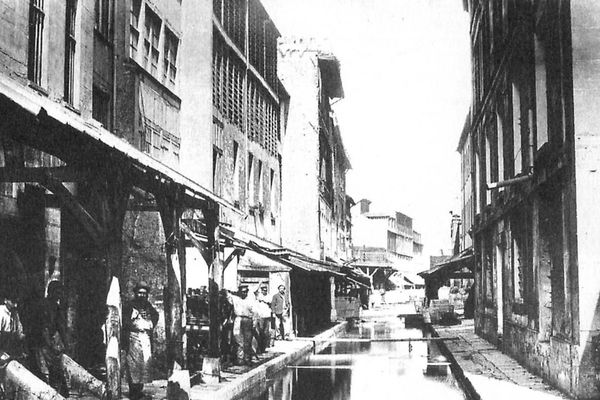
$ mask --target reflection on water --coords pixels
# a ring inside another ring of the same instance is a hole
[[[319,399],[346,400],[369,399],[378,400],[404,398],[431,398],[435,396],[444,396],[444,400],[461,399],[465,398],[452,376],[432,377],[423,375],[428,359],[439,355],[439,351],[435,343],[421,342],[370,342],[338,342],[330,346],[319,354],[310,356],[291,366],[267,382],[267,387],[257,388],[256,393],[243,397],[255,400],[290,400]],[[343,336],[349,338],[418,338],[423,337],[422,331],[415,329],[405,329],[400,319],[391,318],[383,320],[365,322]]]

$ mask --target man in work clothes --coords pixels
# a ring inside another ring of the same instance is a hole
[[[226,289],[221,289],[219,303],[219,315],[221,327],[220,347],[221,351],[221,358],[223,365],[229,365],[233,362],[235,358],[233,332],[233,328],[235,316],[233,308],[233,305],[230,300],[230,297]]]
[[[235,316],[233,330],[234,340],[236,344],[237,354],[236,364],[240,364],[251,365],[252,353],[252,340],[253,318],[254,300],[248,297],[249,290],[247,285],[241,285],[238,289],[238,295],[230,295],[230,301],[232,302]]]
[[[148,300],[149,286],[144,282],[139,282],[134,288],[134,299],[125,305],[123,312],[123,325],[124,341],[123,346],[127,353],[129,396],[132,399],[138,399],[143,397],[143,385],[150,380],[149,371],[149,367],[152,354],[152,333],[158,321],[158,313]]]
[[[286,294],[286,290],[284,285],[279,285],[278,289],[278,293],[274,294],[272,298],[271,304],[271,308],[276,317],[276,323],[278,327],[280,339],[284,340],[286,339],[285,328],[285,324],[286,318],[289,312],[289,301]]]
[[[40,364],[39,369],[45,380],[63,396],[68,396],[68,386],[63,371],[63,367],[62,356],[65,350],[66,330],[66,322],[64,317],[63,302],[64,289],[62,284],[58,280],[54,280],[49,283],[47,290],[47,296],[44,300],[43,306],[42,329],[42,338],[41,355],[38,360]]]
[[[6,352],[13,358],[19,358],[23,356],[24,350],[23,344],[25,337],[17,309],[16,301],[8,297],[0,296],[0,352]]]
[[[256,298],[255,311],[255,329],[258,346],[258,353],[264,353],[269,346],[270,342],[270,334],[271,316],[270,299],[268,299],[268,290],[267,286],[263,284],[255,293]]]

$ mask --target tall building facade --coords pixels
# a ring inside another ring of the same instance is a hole
[[[181,317],[181,274],[175,274],[179,240],[173,240],[177,235],[178,210],[184,207],[202,212],[227,203],[182,174],[179,73],[182,36],[182,2],[175,0],[154,1],[136,0],[116,2],[112,0],[50,1],[39,0],[21,1],[1,1],[3,28],[0,34],[0,103],[4,120],[0,126],[0,163],[2,167],[0,205],[0,269],[4,282],[18,281],[14,293],[26,309],[41,297],[49,280],[60,280],[67,288],[68,352],[87,368],[105,359],[103,340],[97,328],[105,322],[108,281],[120,281],[123,301],[129,296],[128,290],[141,278],[152,285],[151,300],[165,311],[157,332],[161,351],[165,336],[173,343],[180,343]],[[31,311],[25,325],[35,323],[36,313]],[[173,351],[166,358],[172,360]]]
[[[596,110],[600,99],[596,88],[600,75],[596,67],[600,54],[599,30],[593,16],[600,15],[600,4],[594,1],[468,1],[463,2],[471,18],[473,97],[468,132],[464,134],[463,159],[471,170],[473,213],[472,231],[476,261],[476,308],[475,323],[477,333],[497,344],[508,354],[564,391],[578,398],[590,399],[599,397],[598,386],[600,328],[597,303],[600,296],[600,283],[597,272],[599,229],[595,220],[600,211],[597,195],[600,183],[597,177],[600,118]],[[469,190],[468,179],[463,179],[465,190]]]
[[[181,77],[186,84],[182,91],[182,140],[191,145],[182,150],[181,168],[193,179],[212,189],[214,193],[234,205],[234,210],[221,209],[219,219],[224,228],[233,230],[229,234],[243,241],[253,241],[268,247],[281,245],[281,139],[285,124],[288,96],[277,75],[277,38],[281,35],[259,0],[229,1],[215,1],[183,2],[183,27],[189,40],[182,44]],[[273,294],[279,284],[289,285],[288,269],[252,256],[250,251],[243,256],[234,258],[225,270],[225,284],[228,289],[234,289],[241,283],[271,282]],[[188,258],[191,266],[203,262],[197,249],[192,249]],[[202,266],[199,278],[201,285],[207,285],[207,266]],[[234,250],[234,246],[225,246],[224,257],[228,257]]]
[[[292,270],[292,298],[296,304],[296,324],[300,333],[308,333],[311,328],[324,326],[337,319],[336,295],[344,291],[347,286],[339,276],[344,262],[350,259],[350,234],[351,222],[349,208],[351,201],[346,194],[346,172],[351,166],[343,144],[339,123],[331,106],[333,102],[344,97],[339,59],[324,50],[314,39],[282,39],[279,44],[278,69],[279,77],[291,96],[286,129],[282,141],[282,239],[284,246],[304,255],[318,265],[312,272]]]
[[[344,97],[339,61],[335,56],[323,50],[321,45],[315,39],[283,39],[279,45],[279,71],[281,80],[291,95],[287,129],[283,141],[283,170],[282,212],[285,222],[282,231],[283,242],[289,247],[316,259],[325,260],[349,260],[350,233],[348,201],[346,194],[346,172],[352,167],[344,147],[339,124],[331,105],[335,101]]]

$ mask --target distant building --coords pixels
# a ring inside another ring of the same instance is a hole
[[[579,399],[599,398],[600,328],[598,262],[600,255],[599,203],[600,182],[599,178],[600,96],[597,89],[600,73],[597,67],[600,56],[600,31],[596,20],[600,12],[600,3],[593,0],[571,1],[468,1],[463,2],[471,20],[473,95],[467,130],[461,139],[465,209],[472,198],[472,206],[463,214],[474,218],[465,225],[471,232],[475,254],[476,290],[475,328],[477,333],[500,346],[502,350],[565,392]]]
[[[374,288],[383,288],[390,285],[388,279],[396,272],[415,278],[416,273],[426,268],[422,263],[423,244],[419,233],[413,229],[413,218],[399,212],[371,212],[371,202],[367,199],[361,199],[352,210],[353,265],[359,268],[372,277]]]

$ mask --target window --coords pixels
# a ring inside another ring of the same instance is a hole
[[[269,186],[270,204],[270,209],[272,214],[274,215],[276,210],[276,199],[277,199],[275,187],[274,185],[275,181],[275,171],[272,169],[270,169],[270,182]]]
[[[32,82],[38,85],[42,85],[42,59],[44,19],[45,18],[44,7],[44,0],[31,0],[30,4],[29,27],[28,69],[28,79]]]
[[[498,154],[497,158],[498,162],[498,179],[501,180],[505,179],[504,172],[504,131],[502,117],[499,112],[496,113],[497,131],[497,150]]]
[[[216,146],[213,146],[213,190],[216,195],[221,195],[222,183],[221,174],[222,166],[221,168],[222,161],[222,157],[223,151]]]
[[[483,239],[483,269],[484,289],[485,299],[493,302],[494,296],[494,260],[493,247],[491,238],[488,233]],[[497,262],[501,262],[498,259]]]
[[[162,22],[158,16],[148,8],[146,7],[145,27],[144,38],[144,66],[151,74],[156,75],[158,67],[159,52],[158,48],[159,44],[160,33]]]
[[[542,145],[548,141],[548,116],[547,93],[546,64],[546,59],[543,44],[540,39],[536,34],[534,42],[536,87],[535,89],[536,95],[536,113],[537,149],[539,149]]]
[[[388,231],[387,234],[387,250],[390,252],[396,253],[397,251],[397,240],[396,235],[393,233]]]
[[[92,110],[92,117],[97,121],[103,124],[106,129],[110,129],[110,96],[105,91],[95,86],[93,87]]]
[[[137,57],[138,49],[139,35],[140,37],[139,28],[139,22],[141,7],[141,0],[131,0],[130,19],[130,57],[135,59]]]
[[[514,165],[514,174],[517,175],[522,171],[522,157],[521,134],[521,127],[522,123],[521,112],[521,96],[520,91],[517,85],[513,83],[512,88],[513,122],[513,145],[514,151],[513,155]]]
[[[220,195],[222,194],[223,180],[223,145],[224,141],[223,132],[223,125],[216,117],[213,121],[213,190],[215,194]]]
[[[74,85],[75,53],[76,49],[75,26],[77,4],[77,0],[67,0],[66,5],[65,43],[65,57],[64,80],[64,98],[66,102],[73,105],[74,97]]]
[[[252,153],[249,152],[248,155],[247,177],[246,184],[246,189],[248,196],[248,204],[252,206],[255,200],[254,197],[254,176],[253,161],[254,161]]]
[[[258,198],[259,204],[260,204],[264,206],[265,202],[264,199],[263,178],[263,163],[259,159],[258,163],[257,174],[258,172],[257,183],[258,190],[257,188]]]
[[[239,171],[239,145],[237,141],[233,141],[233,183],[232,181],[233,187],[233,200],[239,204],[240,198],[240,189],[239,184],[240,186],[239,176],[240,172]]]
[[[171,31],[167,29],[165,34],[164,53],[164,59],[163,80],[166,85],[168,81],[171,85],[175,85],[175,80],[177,71],[176,64],[178,45],[179,40]]]
[[[520,243],[518,242],[517,237],[513,236],[512,241],[512,261],[513,283],[513,298],[515,302],[523,302],[523,272],[524,266],[522,257],[524,256],[520,247]]]
[[[112,11],[112,0],[95,0],[95,17],[96,15],[95,26],[96,32],[106,39],[109,39],[112,26],[112,19],[111,15]]]

